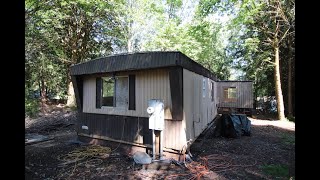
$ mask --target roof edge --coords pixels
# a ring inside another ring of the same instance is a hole
[[[122,56],[131,55],[139,54],[156,53],[179,53],[183,54],[182,52],[178,51],[140,51],[138,52],[132,52],[126,53],[112,54],[105,56],[98,57],[93,59],[87,60],[89,61],[82,62],[75,64],[71,65],[70,67],[71,67],[83,64],[85,63],[94,61],[107,58],[112,57]]]
[[[115,54],[90,60],[85,62],[79,63],[71,66],[71,74],[74,75],[95,74],[96,73],[124,71],[127,70],[134,70],[154,68],[159,68],[175,66],[179,66],[193,72],[209,78],[215,81],[218,79],[214,72],[206,68],[186,55],[179,51],[143,51],[141,52],[133,52],[129,53]]]
[[[253,80],[219,80],[221,81],[216,81],[219,82],[253,82]]]

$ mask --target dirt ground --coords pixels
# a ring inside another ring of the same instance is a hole
[[[26,136],[30,134],[38,134],[47,136],[50,140],[31,144],[25,145],[25,179],[44,179],[48,180],[55,179],[195,179],[200,176],[203,179],[288,179],[295,176],[295,124],[291,122],[286,122],[271,120],[265,120],[249,118],[251,121],[251,136],[243,136],[239,138],[231,139],[219,137],[214,137],[210,134],[213,131],[210,129],[191,146],[192,161],[186,161],[187,168],[183,165],[172,163],[168,166],[148,169],[138,165],[133,165],[133,159],[128,155],[123,153],[122,145],[118,143],[109,143],[112,152],[104,156],[87,157],[81,161],[70,163],[72,159],[66,159],[70,153],[89,147],[78,142],[75,129],[76,117],[76,113],[61,106],[50,109],[50,113],[44,114],[37,118],[25,118],[25,128]],[[263,167],[276,165],[287,167],[288,171],[287,177],[277,177],[276,175],[265,172]]]

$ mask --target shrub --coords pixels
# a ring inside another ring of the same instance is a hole
[[[38,114],[39,110],[39,100],[37,99],[29,98],[25,98],[25,117],[34,117]]]
[[[262,169],[265,174],[270,175],[274,178],[277,179],[285,179],[289,178],[289,169],[287,165],[276,165],[270,164],[272,165],[266,165],[262,166]]]

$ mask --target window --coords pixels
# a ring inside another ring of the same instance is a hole
[[[135,75],[131,75],[127,76],[99,77],[96,80],[96,108],[107,107],[114,107],[127,109],[131,110],[135,110]],[[130,82],[129,84],[129,80],[130,78]],[[130,104],[129,102],[130,99]]]
[[[236,87],[227,87],[229,88],[224,88],[224,99],[227,101],[236,101],[237,95]]]
[[[115,80],[115,93],[114,91],[115,99],[115,107],[119,107],[128,109],[129,101],[129,88],[128,77],[126,76],[122,77],[116,77]]]
[[[202,89],[203,93],[203,98],[207,97],[206,96],[206,80],[207,79],[203,78],[203,85],[202,83],[203,87]]]
[[[114,101],[115,103],[115,98],[114,94],[115,90],[115,80],[114,78],[106,77],[102,77],[102,106],[115,106]]]

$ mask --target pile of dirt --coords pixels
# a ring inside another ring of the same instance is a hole
[[[49,106],[46,111],[50,113],[43,114],[41,113],[35,118],[31,118],[29,117],[25,118],[25,133],[31,134],[30,133],[48,134],[53,131],[57,131],[62,129],[63,128],[75,128],[76,121],[77,117],[77,113],[75,111],[71,111],[70,109],[65,110],[67,109],[63,105],[59,105],[55,106]]]

